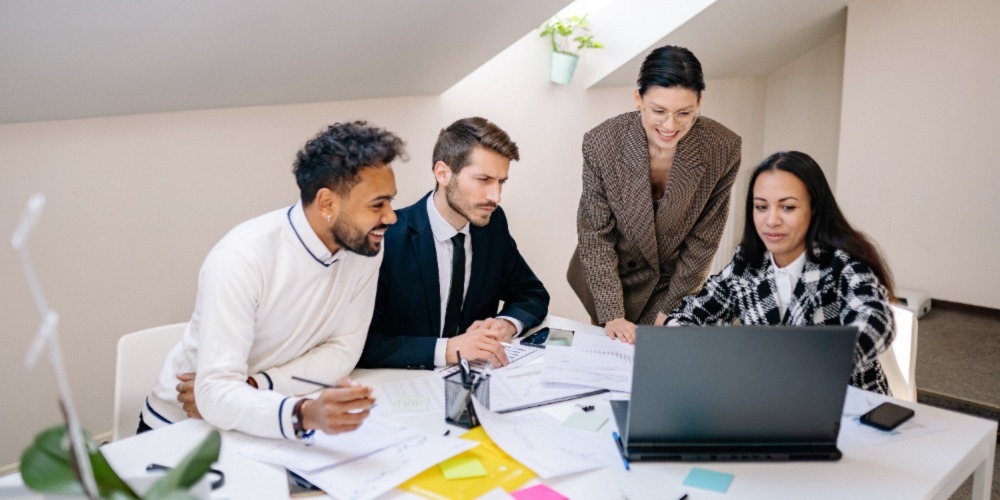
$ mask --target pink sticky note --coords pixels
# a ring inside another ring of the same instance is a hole
[[[512,492],[511,496],[517,500],[570,500],[554,490],[543,484],[538,485]]]

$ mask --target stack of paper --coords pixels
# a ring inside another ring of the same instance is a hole
[[[624,392],[631,392],[631,379],[635,346],[609,338],[604,334],[581,333],[575,335],[572,347],[547,346],[545,355],[543,379],[548,382],[582,385]]]
[[[477,414],[482,425],[491,439],[508,454],[544,479],[610,466],[621,465],[621,459],[610,433],[597,433],[563,426],[561,422],[541,411],[513,414],[498,414],[490,411],[474,400]]]

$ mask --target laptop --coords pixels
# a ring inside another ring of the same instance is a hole
[[[763,326],[683,327],[638,326],[632,382],[631,401],[611,401],[620,433],[622,452],[631,461],[754,461],[839,460],[842,455],[836,445],[843,408],[852,369],[857,332],[856,327],[828,326],[783,327]]]

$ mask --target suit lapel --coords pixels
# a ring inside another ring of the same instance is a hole
[[[635,113],[634,119],[629,121],[626,130],[622,157],[618,160],[618,164],[623,173],[622,191],[619,195],[622,201],[623,213],[620,222],[624,227],[631,240],[636,242],[639,249],[643,256],[655,270],[659,271],[659,260],[655,233],[652,195],[650,182],[648,145],[639,113]]]
[[[800,278],[796,284],[793,292],[791,302],[788,306],[785,320],[785,324],[809,324],[816,306],[815,302],[819,296],[818,291],[819,282],[821,277],[821,270],[818,264],[807,258]]]
[[[682,217],[685,211],[696,205],[693,200],[698,193],[698,186],[705,172],[705,166],[700,154],[702,143],[701,128],[697,122],[688,134],[682,138],[678,145],[665,189],[664,200],[660,210],[667,210],[667,214],[678,214],[677,217]]]
[[[410,235],[409,242],[412,246],[411,250],[416,257],[427,304],[427,309],[430,313],[432,331],[435,335],[441,331],[441,320],[440,313],[441,307],[439,274],[437,266],[437,255],[435,247],[435,243],[426,208],[427,197],[423,197],[414,213],[410,223]]]
[[[772,325],[777,325],[781,324],[781,316],[777,301],[777,293],[775,282],[774,272],[768,260],[765,257],[765,263],[759,267],[757,272],[753,275],[754,279],[754,291],[757,295],[758,301],[750,301],[756,303],[758,317],[764,317],[763,324]]]

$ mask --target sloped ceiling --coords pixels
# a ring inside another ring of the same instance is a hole
[[[499,3],[482,0],[169,0],[0,0],[0,124],[187,110],[440,94],[569,4],[571,0],[507,0]],[[847,0],[719,0],[651,47],[672,43],[690,47],[701,59],[708,78],[765,75],[805,53],[844,29]],[[595,86],[632,86],[647,47],[601,79]],[[611,1],[604,9],[624,8],[644,14],[631,3]]]
[[[0,4],[0,123],[23,122],[212,108],[439,94],[533,29],[567,4],[570,0],[506,0],[502,2],[462,0],[210,0],[3,0]]]
[[[652,46],[672,44],[688,47],[696,54],[702,64],[706,77],[710,79],[767,75],[813,49],[845,29],[848,0],[718,0]],[[598,87],[634,85],[647,50],[636,56],[594,85]]]

